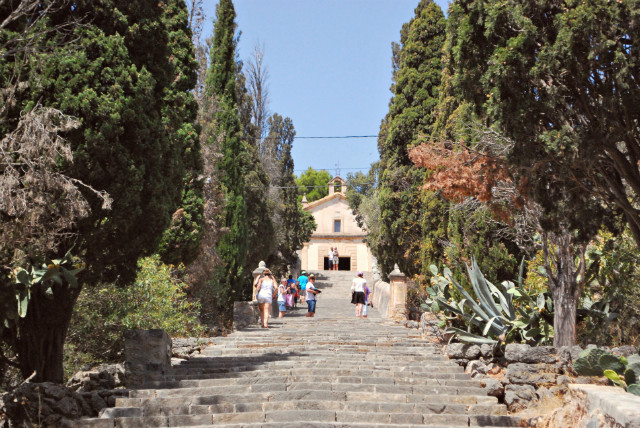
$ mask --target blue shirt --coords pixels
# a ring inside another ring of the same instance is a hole
[[[302,275],[298,278],[298,282],[301,290],[305,290],[308,281],[308,277],[304,275]]]

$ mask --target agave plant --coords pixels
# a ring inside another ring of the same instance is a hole
[[[517,287],[512,281],[505,281],[496,286],[485,278],[473,257],[471,266],[467,265],[467,272],[475,298],[456,281],[447,269],[440,275],[436,267],[432,265],[432,287],[427,288],[431,301],[424,305],[433,311],[442,310],[449,315],[463,320],[468,327],[466,331],[455,327],[449,327],[446,332],[451,333],[460,341],[466,343],[486,343],[495,345],[517,340],[537,344],[552,340],[553,330],[547,319],[552,319],[552,300],[543,293],[532,296],[523,289],[524,259],[520,266]],[[458,301],[454,300],[448,287],[453,287],[463,297]],[[477,327],[481,334],[472,333],[472,326]]]

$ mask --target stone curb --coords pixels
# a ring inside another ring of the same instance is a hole
[[[597,411],[612,419],[623,428],[640,428],[640,397],[626,392],[622,388],[597,385],[577,384],[568,385],[571,392],[581,392],[586,394],[589,413]],[[591,428],[597,428],[600,426],[596,418],[587,425]]]

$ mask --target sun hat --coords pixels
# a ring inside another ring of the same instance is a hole
[[[303,270],[301,273],[301,275],[306,275],[306,271]]]
[[[314,274],[311,274],[309,277],[309,279],[315,279],[316,278]]]

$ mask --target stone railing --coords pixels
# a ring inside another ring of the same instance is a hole
[[[406,302],[407,290],[407,280],[406,275],[401,272],[397,264],[394,266],[394,270],[388,275],[389,283],[382,281],[380,271],[376,263],[373,266],[373,293],[372,302],[375,308],[377,308],[381,315],[385,318],[400,320],[406,320],[407,316]]]

